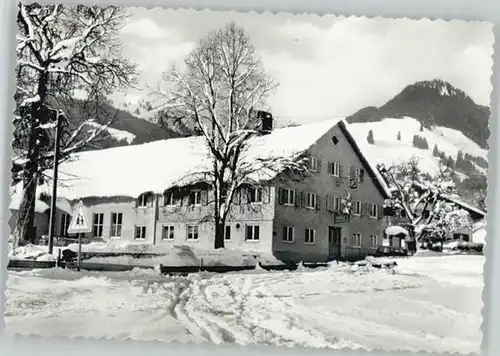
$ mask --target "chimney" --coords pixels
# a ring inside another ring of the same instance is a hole
[[[257,118],[261,118],[261,134],[270,134],[273,129],[273,118],[271,113],[263,111],[258,111],[257,114]]]

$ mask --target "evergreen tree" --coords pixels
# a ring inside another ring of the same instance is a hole
[[[435,144],[433,151],[433,156],[435,157],[439,157],[439,152],[437,144]]]
[[[423,132],[424,131],[423,126],[423,124],[420,125],[420,130],[418,131]]]
[[[372,145],[374,144],[374,141],[373,132],[370,128],[367,138],[367,142]]]
[[[398,141],[401,141],[401,133],[402,132],[398,131],[397,138]]]

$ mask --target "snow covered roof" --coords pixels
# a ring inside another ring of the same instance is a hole
[[[406,236],[410,234],[409,233],[407,230],[400,226],[389,226],[385,231],[387,235],[391,236],[404,235]]]
[[[443,198],[458,205],[464,209],[476,215],[478,215],[483,218],[488,214],[484,211],[476,207],[471,204],[466,202],[460,198],[458,197],[454,197],[450,195],[442,195]]]
[[[20,195],[13,195],[15,196],[11,196],[11,202],[9,206],[9,210],[13,210],[18,211],[20,207],[22,198]],[[44,213],[48,210],[50,209],[49,205],[42,201],[38,199],[37,198],[35,205],[35,212],[38,213]]]
[[[145,192],[163,193],[167,188],[186,181],[196,173],[210,170],[211,166],[205,140],[201,137],[188,137],[156,141],[139,145],[127,146],[79,153],[70,161],[61,163],[59,173],[61,186],[58,190],[58,196],[71,200],[87,197],[129,196],[136,197]],[[244,159],[249,162],[253,162],[258,158],[281,157],[292,158],[308,149],[337,124],[348,136],[347,123],[336,119],[322,121],[306,125],[276,129],[269,134],[252,138]],[[375,182],[382,191],[390,193],[382,178],[365,159],[360,157],[367,167],[368,173],[378,182]],[[273,178],[277,172],[259,172],[259,178],[265,180]],[[355,150],[362,155],[356,145]],[[351,145],[355,143],[351,136]],[[53,173],[48,171],[49,176]]]

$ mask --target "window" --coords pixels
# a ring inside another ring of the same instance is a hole
[[[295,191],[292,189],[284,189],[283,193],[284,195],[284,204],[287,205],[295,205],[295,201],[296,197],[295,196]]]
[[[248,241],[258,241],[260,238],[260,226],[256,225],[247,225],[246,228],[246,232],[245,239]]]
[[[198,227],[197,225],[188,225],[187,230],[187,240],[198,240],[199,236],[199,232]]]
[[[305,231],[305,243],[308,244],[314,244],[315,240],[315,230],[313,229],[306,228]]]
[[[111,230],[110,237],[121,237],[122,228],[123,214],[121,213],[112,213],[111,216]]]
[[[247,189],[248,202],[251,203],[262,203],[262,188],[252,187]]]
[[[139,196],[137,203],[137,207],[152,207],[153,205],[153,194],[149,193],[144,193]]]
[[[136,225],[135,228],[135,240],[145,240],[146,238],[146,226],[140,225]]]
[[[335,177],[339,177],[340,175],[340,166],[339,162],[329,162],[328,167],[328,174]]]
[[[316,208],[316,193],[306,193],[306,207],[309,208]]]
[[[369,213],[371,218],[378,218],[378,205],[376,204],[370,204],[370,211]]]
[[[318,170],[318,161],[317,157],[310,157],[308,162],[309,164],[309,170],[313,172],[317,172]]]
[[[336,211],[341,211],[341,198],[339,197],[333,197],[333,210]]]
[[[227,240],[231,240],[231,227],[230,225],[226,225],[225,228],[224,239]]]
[[[359,201],[354,201],[353,203],[353,207],[352,211],[353,215],[360,215],[361,213],[361,202]]]
[[[60,232],[60,236],[67,237],[68,235],[68,230],[71,218],[69,214],[65,213],[64,212],[61,216]]]
[[[174,240],[174,234],[175,230],[174,226],[170,225],[163,225],[162,230],[162,240]]]
[[[199,190],[194,190],[190,192],[189,199],[189,205],[196,206],[201,205],[201,191]]]
[[[294,228],[291,226],[284,226],[283,230],[283,234],[282,241],[285,242],[293,242],[294,238]]]
[[[359,182],[363,182],[364,178],[364,169],[360,168],[356,168],[351,166],[351,171],[350,173],[352,178],[354,178]]]
[[[177,203],[177,198],[175,193],[173,192],[166,192],[164,195],[164,206],[175,206]]]
[[[357,233],[353,233],[352,240],[352,247],[361,247],[361,234]]]
[[[102,237],[103,235],[103,228],[104,214],[102,213],[94,213],[93,216],[93,236],[96,237]]]
[[[378,247],[378,236],[376,235],[370,235],[370,246],[371,248],[375,248]]]

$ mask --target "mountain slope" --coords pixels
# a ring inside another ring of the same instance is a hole
[[[385,118],[395,118],[412,117],[423,123],[426,127],[431,128],[435,125],[460,131],[467,137],[476,143],[482,148],[486,149],[489,135],[488,122],[490,115],[489,107],[478,105],[466,94],[461,90],[442,80],[436,79],[431,81],[422,81],[408,86],[392,99],[379,108],[373,107],[363,108],[347,119],[348,123],[380,121]]]
[[[181,133],[166,126],[161,126],[151,121],[139,118],[127,111],[115,108],[109,103],[89,104],[76,100],[73,102],[65,104],[65,110],[68,114],[68,118],[75,126],[80,120],[87,119],[93,119],[95,122],[94,126],[104,125],[111,121],[111,123],[103,135],[104,137],[98,141],[92,149],[101,149],[132,144],[139,144],[154,141],[185,136]]]
[[[421,124],[417,119],[406,117],[402,118],[388,118],[374,122],[354,123],[350,124],[351,130],[358,143],[374,163],[383,163],[388,166],[409,160],[413,155],[420,158],[420,167],[423,171],[433,175],[439,172],[439,157],[433,155],[434,146],[448,158],[449,157],[456,161],[460,150],[464,154],[487,160],[487,151],[458,131],[451,129],[437,126],[432,130],[425,128],[421,129]],[[415,134],[425,139],[429,145],[427,149],[416,148],[413,144]],[[373,132],[374,144],[368,144],[367,137],[370,130]],[[485,173],[486,169],[474,163],[474,168],[479,173]]]

